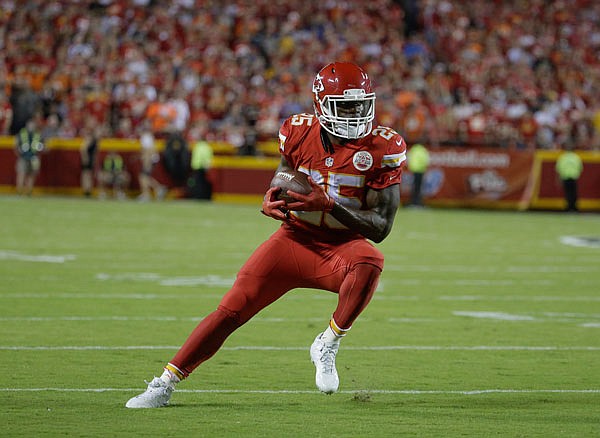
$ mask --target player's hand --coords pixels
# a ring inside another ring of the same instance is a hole
[[[335,204],[335,200],[330,196],[326,192],[321,185],[317,184],[311,177],[307,178],[312,187],[312,190],[307,196],[290,190],[286,193],[298,202],[288,202],[286,207],[290,210],[299,211],[316,211],[331,212]]]
[[[277,187],[273,187],[266,191],[263,201],[261,213],[274,219],[279,220],[285,221],[289,219],[288,213],[286,209],[286,204],[284,200],[277,200],[277,194],[281,189]]]

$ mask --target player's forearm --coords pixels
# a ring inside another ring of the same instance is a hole
[[[330,214],[340,222],[352,230],[358,232],[366,238],[378,243],[384,240],[391,231],[391,222],[387,220],[379,214],[372,210],[357,210],[347,208],[336,202]]]

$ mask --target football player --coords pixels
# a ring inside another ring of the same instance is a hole
[[[336,61],[328,65],[319,72],[313,82],[314,114],[295,114],[284,122],[279,133],[281,160],[278,170],[289,168],[307,173],[313,190],[307,195],[287,191],[294,198],[292,202],[277,199],[278,187],[267,189],[262,206],[262,213],[281,222],[279,229],[254,252],[241,269],[232,288],[225,294],[216,310],[201,321],[165,368],[163,374],[150,382],[146,391],[125,403],[128,408],[149,408],[167,405],[176,384],[190,375],[195,368],[215,354],[229,335],[264,308],[295,288],[317,288],[338,294],[337,305],[325,330],[317,335],[309,351],[316,370],[316,387],[328,395],[338,390],[339,382],[335,359],[341,341],[373,296],[384,264],[383,254],[368,240],[379,244],[390,233],[400,201],[399,183],[406,158],[406,145],[402,137],[391,128],[375,125],[375,96],[369,76],[356,64]]]

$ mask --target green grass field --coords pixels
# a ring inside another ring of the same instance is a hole
[[[145,388],[144,380],[158,374],[201,317],[214,309],[250,252],[278,227],[276,222],[261,215],[258,207],[175,201],[147,204],[48,197],[23,198],[0,196],[0,436],[28,436],[261,436],[294,437],[503,436],[585,437],[600,436],[600,247],[564,244],[564,236],[588,237],[597,242],[600,232],[600,216],[463,210],[400,209],[392,235],[379,246],[386,255],[386,267],[376,296],[343,342],[337,359],[341,392],[331,396],[320,394],[314,386],[314,369],[307,352],[313,338],[326,326],[337,296],[323,291],[299,290],[291,292],[232,335],[221,351],[179,386],[168,409],[125,410],[125,401]]]

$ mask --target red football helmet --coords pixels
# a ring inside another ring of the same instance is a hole
[[[314,103],[315,113],[322,127],[328,132],[335,136],[350,139],[355,139],[364,137],[370,133],[375,115],[375,94],[372,89],[371,82],[367,74],[357,65],[347,62],[334,62],[323,68],[317,75],[313,83]]]

